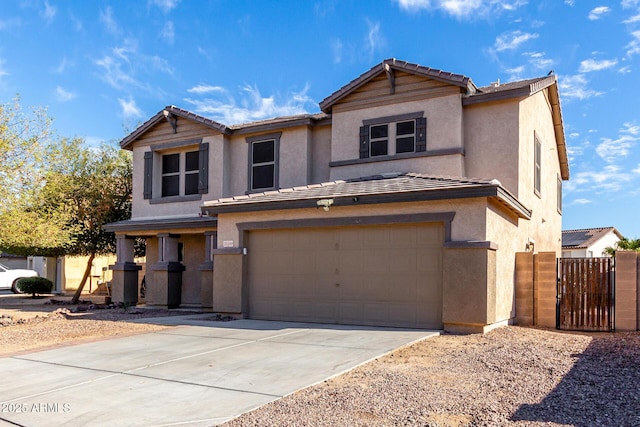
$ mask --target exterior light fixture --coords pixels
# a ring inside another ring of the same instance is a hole
[[[329,211],[330,206],[332,206],[334,202],[334,200],[332,199],[322,199],[317,201],[317,208],[321,208],[325,211]]]

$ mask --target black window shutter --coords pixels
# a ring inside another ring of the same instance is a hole
[[[144,153],[144,180],[143,199],[152,199],[153,175],[153,152],[148,151]]]
[[[364,126],[360,127],[360,146],[359,150],[360,158],[369,158],[369,124]]]
[[[426,152],[426,128],[427,120],[424,116],[416,119],[416,152]]]
[[[199,194],[204,194],[208,193],[208,173],[209,147],[209,143],[201,143],[199,147],[199,162],[198,185],[198,190]]]

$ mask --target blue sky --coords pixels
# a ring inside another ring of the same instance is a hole
[[[604,1],[572,0],[325,0],[311,1],[173,0],[107,1],[17,0],[3,2],[0,12],[0,103],[8,102],[19,93],[23,107],[46,106],[60,136],[81,136],[91,143],[103,141],[115,142],[170,103],[231,125],[276,116],[318,111],[318,102],[385,58],[392,57],[468,76],[479,86],[545,75],[552,69],[559,78],[565,130],[569,148],[571,179],[565,183],[563,224],[565,229],[616,226],[624,236],[640,238],[640,101],[640,0]]]

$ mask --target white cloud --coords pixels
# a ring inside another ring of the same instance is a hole
[[[256,86],[247,86],[242,88],[241,97],[238,101],[224,89],[218,87],[215,91],[220,93],[220,98],[209,98],[203,99],[185,98],[186,102],[194,106],[194,111],[200,114],[226,124],[237,124],[277,117],[294,115],[307,113],[307,106],[315,107],[315,103],[307,95],[309,87],[305,87],[302,91],[290,93],[283,97],[272,96],[264,97]]]
[[[623,23],[628,24],[633,24],[639,22],[640,22],[640,14],[632,16],[631,17],[627,19],[622,21]]]
[[[163,27],[160,34],[163,39],[169,43],[172,44],[174,43],[175,35],[174,25],[172,21],[167,21]]]
[[[112,50],[112,55],[106,55],[102,58],[95,61],[95,64],[102,69],[102,79],[115,89],[122,89],[129,85],[139,86],[131,71],[131,64],[129,60],[129,55],[136,52],[136,48],[131,45],[126,45],[121,47],[117,47]],[[125,66],[129,70],[124,70]]]
[[[112,34],[120,34],[120,28],[113,15],[113,9],[109,6],[107,6],[106,9],[100,11],[100,20],[104,26],[107,31]]]
[[[515,30],[510,32],[504,33],[497,37],[494,44],[494,48],[497,52],[508,50],[514,50],[524,43],[530,40],[538,38],[540,36],[536,33],[529,33],[523,32],[519,30]]]
[[[380,23],[367,20],[368,29],[367,34],[365,41],[365,49],[368,53],[369,57],[373,57],[376,51],[384,42],[383,38],[380,34]]]
[[[639,166],[631,171],[635,174],[640,174],[640,164],[637,165]]]
[[[580,62],[579,72],[584,73],[596,71],[599,71],[616,66],[618,63],[618,61],[614,59],[612,60],[600,60],[588,59]]]
[[[584,205],[592,203],[592,201],[588,199],[583,198],[579,198],[577,199],[576,199],[570,204],[575,205]]]
[[[72,100],[76,98],[76,94],[68,91],[61,87],[62,86],[57,86],[55,90],[55,95],[58,101],[61,102],[67,102]]]
[[[5,30],[11,30],[9,29],[20,27],[22,23],[20,19],[18,18],[12,18],[8,19],[0,19],[0,31]]]
[[[569,137],[572,138],[576,138],[580,136],[581,135],[577,132],[573,132],[569,134]]]
[[[640,138],[640,126],[634,123],[629,122],[625,122],[619,132],[618,139],[606,138],[602,138],[602,142],[596,147],[596,153],[604,160],[609,163],[615,162],[621,158],[627,157],[630,153],[632,148]]]
[[[596,148],[596,153],[604,160],[609,163],[615,162],[620,158],[628,157],[631,147],[633,146],[636,139],[628,135],[623,135],[616,139],[603,138],[601,143]]]
[[[74,64],[65,57],[60,62],[57,67],[55,67],[53,71],[58,74],[62,74],[70,67]]]
[[[139,53],[137,44],[135,40],[126,39],[122,46],[118,46],[113,48],[110,53],[105,55],[99,59],[94,61],[95,65],[100,69],[100,77],[108,84],[114,88],[120,90],[132,87],[142,88],[147,90],[151,90],[148,83],[144,83],[136,76],[140,73],[153,73],[159,71],[169,74],[173,73],[171,66],[166,60],[156,55],[151,56]]]
[[[631,33],[633,37],[632,41],[626,46],[627,52],[626,51],[627,57],[630,57],[635,54],[640,54],[640,29],[639,31],[635,31]]]
[[[187,92],[192,93],[199,94],[199,95],[203,94],[219,92],[223,92],[226,90],[225,89],[219,86],[215,86],[202,84],[199,84],[187,90]]]
[[[554,64],[553,60],[546,58],[544,52],[529,52],[522,54],[529,58],[529,63],[535,68],[539,70],[544,70],[549,71]]]
[[[570,6],[574,6],[575,2],[575,0],[565,0],[564,3]]]
[[[569,99],[574,98],[582,100],[601,95],[604,93],[589,88],[587,87],[588,83],[585,76],[582,73],[577,75],[559,77],[559,86],[563,98]]]
[[[465,19],[482,18],[495,15],[505,11],[512,11],[526,4],[527,0],[395,0],[401,9],[414,13],[422,11],[439,10],[458,19]]]
[[[610,12],[611,10],[609,7],[605,6],[600,6],[591,10],[588,16],[588,19],[594,21],[592,20],[597,20],[601,18],[604,15]]]
[[[180,2],[180,0],[149,0],[149,6],[157,7],[165,14],[169,13],[170,11],[176,7]]]
[[[634,123],[628,122],[624,122],[622,130],[621,128],[619,132],[629,134],[635,136],[639,136],[640,138],[640,125],[638,125]]]
[[[46,21],[47,25],[51,23],[54,20],[57,13],[57,8],[54,6],[50,5],[48,1],[45,0],[44,4],[44,8],[40,12],[40,16]]]
[[[508,81],[515,81],[520,80],[522,79],[522,75],[525,71],[525,67],[523,66],[517,66],[519,67],[510,68],[505,70],[505,71],[508,75]]]
[[[621,5],[624,9],[633,8],[640,6],[640,0],[622,0]]]
[[[140,118],[144,116],[143,112],[138,108],[134,99],[130,96],[128,100],[120,98],[117,99],[119,103],[122,111],[122,115],[125,120],[128,120]]]
[[[626,184],[633,180],[633,174],[622,171],[619,166],[610,164],[599,170],[592,170],[573,173],[570,181],[565,184],[566,191],[612,192],[622,190]]]
[[[331,43],[331,49],[333,53],[333,60],[334,64],[338,64],[342,62],[343,49],[343,45],[340,39],[334,39]]]

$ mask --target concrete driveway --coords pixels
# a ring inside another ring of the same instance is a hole
[[[437,331],[244,320],[218,323],[207,319],[211,314],[140,320],[176,326],[163,331],[84,344],[14,356],[0,359],[0,425],[37,426],[209,426],[225,422],[241,414],[298,390],[342,373],[404,345],[436,335]]]

